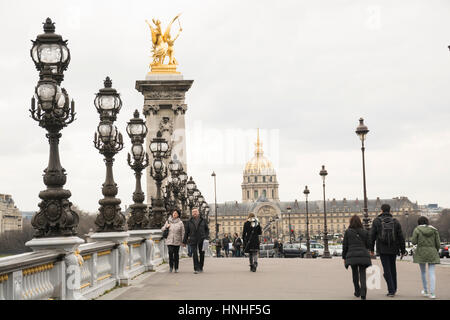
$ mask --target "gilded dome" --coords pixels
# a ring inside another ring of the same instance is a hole
[[[247,162],[246,167],[245,165],[244,175],[255,174],[265,174],[270,175],[275,174],[275,171],[271,162],[271,161],[264,157],[263,153],[262,144],[259,138],[259,130],[258,128],[257,141],[255,144],[255,154],[253,158]]]

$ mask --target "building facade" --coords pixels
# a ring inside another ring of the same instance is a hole
[[[278,194],[278,183],[275,171],[270,161],[263,156],[262,145],[258,134],[254,156],[246,165],[243,173],[242,194],[242,202],[232,201],[218,204],[217,210],[219,229],[219,236],[237,233],[241,235],[243,226],[249,214],[254,213],[260,221],[263,230],[263,236],[281,239],[285,241],[289,239],[289,223],[297,240],[300,235],[305,239],[306,235],[306,201],[280,201]],[[338,200],[334,199],[326,201],[328,235],[336,235],[343,234],[349,223],[349,219],[356,214],[363,218],[364,201],[359,199],[351,200],[346,199]],[[385,203],[391,205],[391,213],[395,216],[402,216],[405,212],[420,214],[419,206],[403,196],[390,199],[382,199],[378,198],[368,200],[368,211],[371,222],[381,211],[381,205]],[[324,223],[323,200],[308,201],[309,230],[311,237],[322,236]],[[215,227],[215,215],[210,214],[209,221],[210,232],[214,235]],[[212,213],[216,212],[213,204],[209,204]],[[287,207],[292,208],[289,213]]]
[[[0,194],[0,234],[6,231],[17,230],[22,230],[22,215],[18,208],[15,205],[11,195]]]

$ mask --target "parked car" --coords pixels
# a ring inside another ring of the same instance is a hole
[[[268,257],[273,258],[276,254],[276,252],[274,248],[274,244],[261,244],[260,247],[259,253],[259,257]]]
[[[331,255],[336,256],[342,256],[342,245],[332,245],[330,246],[329,247],[329,251]]]
[[[302,248],[299,243],[295,243],[289,244],[291,243],[287,243],[283,245],[283,252],[282,256],[286,258],[293,257],[299,257],[303,258],[304,254],[306,253],[306,249]]]
[[[406,247],[405,249],[408,255],[413,256],[415,248],[415,246],[411,246],[413,247]]]
[[[322,244],[318,243],[311,243],[310,246],[310,250],[312,251],[316,251],[318,256],[323,256],[324,248],[324,246]]]
[[[440,258],[445,258],[443,257],[450,258],[449,249],[449,245],[447,244],[441,244],[440,251],[439,249],[439,254]]]

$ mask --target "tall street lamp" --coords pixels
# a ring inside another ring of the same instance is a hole
[[[133,171],[134,169],[136,183],[134,192],[132,197],[134,204],[130,205],[130,211],[131,215],[128,221],[128,228],[131,230],[135,230],[150,229],[150,221],[147,209],[147,205],[143,203],[145,199],[145,196],[141,184],[142,171],[148,166],[149,162],[148,155],[144,149],[143,144],[148,130],[143,120],[139,116],[138,110],[135,110],[133,118],[127,123],[127,133],[131,140],[132,144],[131,151],[131,156],[128,152],[127,160],[128,164]]]
[[[97,232],[119,232],[127,230],[126,219],[121,210],[120,206],[121,200],[115,197],[118,193],[118,189],[113,177],[113,168],[114,156],[123,149],[123,139],[121,134],[113,123],[122,106],[122,102],[119,94],[112,86],[112,82],[110,78],[106,77],[103,88],[99,90],[94,101],[95,106],[100,116],[100,122],[97,128],[94,139],[94,146],[104,157],[106,168],[106,176],[105,181],[102,186],[102,193],[104,198],[99,200],[100,208],[95,223],[97,227]]]
[[[409,213],[407,210],[404,214],[406,217],[406,234],[408,245],[409,248],[410,246],[409,229]]]
[[[289,242],[292,243],[292,233],[291,222],[290,218],[291,208],[289,205],[287,208],[288,215],[289,231]]]
[[[369,231],[369,224],[370,220],[368,216],[368,204],[366,186],[365,164],[365,147],[364,142],[366,138],[367,133],[369,132],[368,127],[364,124],[364,120],[365,119],[361,118],[359,120],[359,124],[355,132],[360,138],[362,145],[361,149],[362,153],[363,176],[363,180],[364,202],[364,213],[363,224],[365,229]]]
[[[187,189],[187,198],[188,204],[190,211],[190,217],[192,217],[192,211],[194,204],[194,190],[196,190],[196,185],[191,176],[189,181],[188,181],[186,185]]]
[[[40,73],[40,79],[42,80],[45,75],[41,72],[46,68],[50,68],[51,76],[59,86],[63,80],[64,76],[63,72],[67,69],[70,61],[70,52],[67,46],[67,40],[63,40],[61,36],[55,33],[55,26],[51,19],[47,18],[43,26],[44,33],[37,36],[36,40],[32,41],[33,45],[30,51],[30,54],[36,68]]]
[[[163,226],[164,214],[166,210],[164,204],[164,200],[161,194],[161,188],[162,182],[167,176],[167,168],[163,162],[163,158],[166,158],[167,154],[169,148],[168,143],[162,136],[161,130],[157,132],[157,137],[152,140],[150,144],[150,150],[152,153],[154,159],[152,165],[150,169],[150,175],[155,181],[157,187],[157,191],[156,198],[152,198],[152,220],[151,224],[152,228],[160,228]]]
[[[310,242],[309,223],[308,200],[308,196],[310,192],[307,186],[305,186],[305,188],[303,192],[305,196],[306,200],[306,243],[307,249],[306,254],[306,258],[312,258],[312,255],[310,251]]]
[[[216,188],[216,175],[214,171],[213,172],[211,175],[214,179],[214,191],[215,207],[214,205],[215,213],[215,239],[218,239],[218,229],[217,212],[217,205]]]
[[[323,190],[324,210],[324,233],[323,231],[324,237],[324,253],[322,257],[323,258],[331,258],[331,257],[328,246],[328,241],[327,222],[326,207],[325,188],[325,179],[328,173],[327,172],[324,165],[322,165],[322,169],[319,173],[323,180]]]
[[[38,122],[39,126],[46,129],[50,148],[48,165],[44,172],[43,180],[48,189],[39,192],[39,196],[42,200],[39,204],[39,211],[33,215],[31,223],[35,231],[35,238],[76,236],[79,220],[79,216],[71,209],[72,204],[69,200],[71,192],[63,188],[66,182],[66,173],[60,162],[59,147],[59,141],[62,135],[60,131],[75,120],[74,101],[70,101],[66,90],[59,86],[63,78],[63,71],[67,69],[70,59],[70,55],[66,40],[62,40],[61,36],[54,33],[55,25],[48,17],[44,25],[44,34],[38,35],[31,49],[31,56],[39,73],[40,78],[35,89],[35,93],[31,100],[31,106],[30,111],[32,119]],[[37,242],[33,240],[26,244],[33,248]]]

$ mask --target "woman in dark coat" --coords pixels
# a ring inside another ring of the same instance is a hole
[[[259,237],[262,233],[262,230],[258,220],[253,213],[249,213],[248,220],[244,223],[243,230],[243,236],[244,252],[249,254],[250,268],[251,271],[256,272],[257,266],[258,253],[260,244]]]
[[[366,299],[367,288],[366,287],[366,268],[371,266],[371,258],[369,252],[370,241],[368,232],[364,230],[360,219],[358,215],[354,215],[350,220],[350,224],[344,235],[342,256],[346,269],[350,265],[352,270],[352,274],[355,290],[354,295],[364,300]]]

